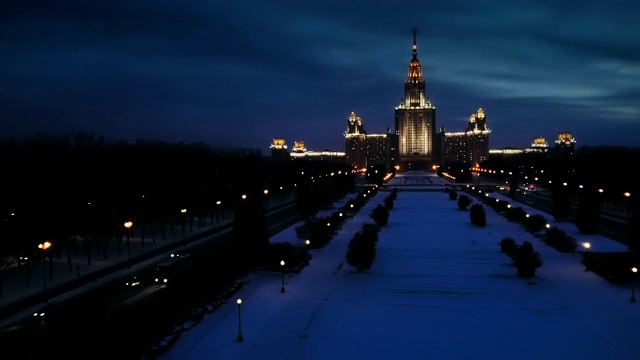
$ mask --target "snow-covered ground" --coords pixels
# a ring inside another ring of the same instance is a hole
[[[640,329],[640,303],[630,303],[631,285],[612,284],[583,268],[580,251],[563,255],[486,207],[487,227],[479,228],[470,224],[469,213],[457,209],[457,204],[442,191],[420,192],[407,190],[405,185],[430,175],[408,173],[397,176],[386,187],[398,186],[399,191],[387,225],[380,230],[376,259],[370,271],[358,273],[345,262],[348,242],[369,218],[368,213],[390,193],[380,190],[325,248],[310,251],[313,257],[308,267],[285,278],[285,292],[281,293],[281,273],[252,273],[247,285],[225,304],[182,335],[159,359],[339,359],[352,358],[375,359],[600,359],[640,360],[640,345],[637,340]],[[498,243],[503,237],[512,237],[519,243],[531,241],[544,262],[533,279],[519,278],[507,255],[501,252]],[[625,247],[599,235],[579,235],[572,224],[555,224],[551,226],[562,226],[579,241],[590,241],[593,250],[624,251]],[[273,237],[271,241],[284,241],[304,246],[295,236],[295,225]],[[236,341],[240,331],[245,341]],[[237,297],[243,300],[240,308],[236,303]]]

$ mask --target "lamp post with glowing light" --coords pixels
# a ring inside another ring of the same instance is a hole
[[[186,221],[186,215],[187,209],[183,208],[182,210],[181,208],[182,220],[182,225],[183,241],[186,237],[185,233]]]
[[[128,221],[124,223],[124,225],[127,230],[127,238],[128,258],[128,267],[131,267],[131,261],[130,246],[130,242],[131,228],[133,224],[131,221]]]
[[[632,267],[631,269],[632,273],[632,280],[631,278],[632,284],[632,294],[630,300],[632,302],[636,302],[635,293],[635,277],[638,270],[636,267]]]
[[[284,267],[285,263],[284,260],[281,260],[280,264],[282,268],[281,275],[282,273],[282,280],[281,293],[285,293],[284,272]]]
[[[629,200],[630,194],[631,196],[630,192],[626,192],[622,195],[624,195],[626,199],[627,214],[627,216],[630,216],[631,212],[631,208]]]
[[[585,257],[585,271],[589,271],[588,262],[588,257],[590,246],[591,246],[589,242],[584,242],[583,245],[585,249],[586,252]]]
[[[242,299],[238,298],[236,302],[237,302],[238,308],[238,329],[237,342],[243,342],[243,338],[241,328],[241,309]]]
[[[47,287],[46,270],[46,251],[52,246],[52,242],[46,241],[45,242],[38,244],[38,249],[42,250],[43,258],[43,283],[44,285],[43,290],[46,294]],[[45,300],[46,302],[46,297]]]

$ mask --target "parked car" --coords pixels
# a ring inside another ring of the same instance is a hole
[[[55,303],[49,303],[40,308],[31,315],[36,320],[44,321],[60,315],[61,309],[59,305]]]
[[[128,280],[126,281],[125,285],[128,287],[134,287],[140,285],[141,281],[141,279],[137,276],[133,276]]]

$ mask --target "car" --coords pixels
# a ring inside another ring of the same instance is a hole
[[[43,321],[46,319],[51,319],[55,316],[59,316],[61,311],[59,305],[55,303],[48,303],[42,307],[37,310],[33,312],[32,317],[36,320]]]
[[[138,276],[134,276],[129,279],[129,280],[125,282],[125,285],[128,287],[135,287],[141,284],[141,280]]]
[[[171,253],[170,258],[183,257],[188,257],[190,254],[186,252],[178,251],[177,252]]]
[[[48,313],[48,310],[44,308],[41,308],[33,313],[33,317],[37,319],[44,319]]]

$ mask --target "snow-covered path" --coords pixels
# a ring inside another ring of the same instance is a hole
[[[487,228],[477,228],[470,224],[468,212],[460,211],[444,192],[400,191],[387,226],[381,229],[376,260],[370,271],[358,273],[344,262],[348,242],[368,219],[369,212],[387,196],[389,192],[379,191],[325,248],[311,251],[313,258],[310,264],[298,274],[286,276],[286,292],[282,294],[280,273],[254,273],[248,278],[249,282],[235,297],[183,335],[160,359],[329,359],[352,358],[385,359],[561,359],[640,359],[640,346],[634,340],[640,321],[640,305],[629,301],[631,291],[628,285],[610,284],[592,272],[584,271],[579,253],[562,254],[487,208]],[[519,278],[507,255],[500,252],[498,241],[505,237],[512,237],[519,243],[530,240],[545,262],[533,279]],[[236,297],[242,298],[242,331],[244,342],[238,344],[238,307],[235,302]],[[293,227],[273,237],[272,241],[296,241]],[[387,185],[391,189],[400,176]],[[611,240],[596,238],[602,244]]]

